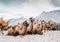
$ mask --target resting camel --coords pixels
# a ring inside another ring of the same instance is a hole
[[[50,19],[47,23],[46,21],[46,27],[48,30],[51,29],[51,28],[53,24],[53,23]]]
[[[31,18],[33,17],[29,18],[29,24],[27,28],[27,32],[28,34],[32,34],[33,24],[33,18]]]
[[[25,35],[26,33],[27,28],[26,21],[25,21],[21,24],[18,23],[18,25],[16,25],[15,29],[19,34],[20,35]]]
[[[2,25],[4,30],[6,30],[9,24],[7,23],[9,22],[3,22]]]
[[[46,29],[46,21],[42,20],[41,23],[42,23],[43,31],[44,33]]]
[[[0,18],[0,30],[2,30],[2,28],[3,18]]]
[[[8,30],[7,31],[7,35],[14,35],[15,31],[15,28],[11,26],[10,26]]]
[[[8,26],[8,22],[6,22],[2,19],[4,18],[0,18],[0,30],[2,30],[6,28]]]
[[[53,28],[51,28],[53,24],[54,23],[50,20],[48,21],[44,21],[43,19],[42,23],[43,25],[43,29],[45,33],[45,30],[49,30]]]
[[[42,24],[40,20],[36,20],[38,21],[34,21],[33,24],[33,33],[42,34],[44,33],[42,32],[43,30]]]

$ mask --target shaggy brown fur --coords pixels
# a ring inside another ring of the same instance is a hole
[[[26,23],[26,21],[25,21],[21,24],[16,25],[15,29],[19,34],[20,35],[25,35],[26,33],[27,28]]]
[[[0,18],[0,30],[2,30],[8,26],[8,22],[6,22],[2,19],[4,18]]]
[[[15,29],[16,28],[13,28],[12,26],[10,27],[9,28],[7,31],[8,32],[7,35],[14,35]]]
[[[27,28],[27,32],[28,34],[32,34],[33,24],[33,18],[31,18],[33,17],[29,18],[29,26]]]
[[[47,23],[46,21],[46,27],[47,29],[51,29],[51,28],[53,24],[53,23],[50,19]]]
[[[47,22],[43,20],[44,21],[38,20],[40,19],[35,20],[31,17],[30,19],[29,17],[29,23],[28,25],[27,21],[22,22],[21,24],[19,23],[18,22],[16,26],[16,24],[13,26],[9,26],[9,23],[4,21],[3,18],[0,18],[0,29],[1,31],[5,29],[8,31],[8,35],[15,35],[13,36],[19,35],[32,34],[32,33],[35,34],[35,33],[39,34],[43,34],[43,32],[42,31],[46,29],[47,27],[47,29],[51,29],[51,28],[53,24],[53,22],[51,20],[47,21]]]
[[[42,34],[43,34],[42,30],[43,32],[43,28],[40,20],[36,20],[38,21],[34,21],[33,24],[33,33]]]

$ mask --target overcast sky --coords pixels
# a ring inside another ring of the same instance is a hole
[[[30,16],[36,17],[37,16],[44,11],[47,11],[45,12],[49,11],[56,10],[60,9],[60,0],[0,0],[0,16],[6,17],[8,14],[9,18],[16,16],[14,17],[18,17],[23,16],[27,18],[28,17],[32,17]],[[11,15],[12,15],[12,16],[11,17]],[[7,18],[8,18],[8,17],[7,16]]]

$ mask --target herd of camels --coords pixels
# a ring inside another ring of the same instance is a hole
[[[20,35],[33,34],[38,34],[42,35],[45,30],[47,29],[47,30],[51,29],[51,27],[53,24],[54,23],[50,20],[46,21],[37,19],[33,19],[33,17],[30,17],[28,21],[29,22],[25,21],[21,22],[23,23],[18,23],[14,25],[13,26],[9,24],[9,22],[4,21],[2,17],[0,19],[0,31],[5,31],[3,30],[7,31],[7,35],[14,35],[12,36]]]

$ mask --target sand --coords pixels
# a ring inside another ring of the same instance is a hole
[[[10,36],[4,35],[0,35],[0,42],[60,42],[60,31],[47,31],[42,35],[35,34],[34,36],[34,34],[30,35],[20,36],[22,35],[16,36]]]

